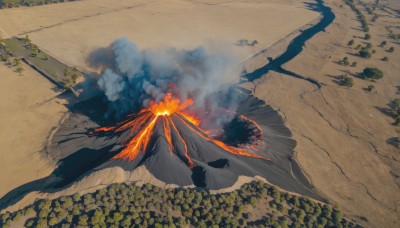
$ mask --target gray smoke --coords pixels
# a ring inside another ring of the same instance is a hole
[[[113,63],[104,64],[100,63],[94,65],[103,67],[101,76],[98,82],[99,88],[103,91],[109,102],[109,110],[106,116],[119,118],[148,106],[151,101],[158,102],[164,99],[166,93],[172,93],[174,97],[184,100],[191,97],[195,102],[189,109],[200,117],[209,119],[208,125],[220,124],[225,118],[218,110],[220,100],[218,94],[222,90],[228,88],[231,84],[239,79],[240,75],[235,59],[227,52],[214,53],[201,46],[191,50],[178,50],[174,48],[168,48],[155,50],[151,49],[140,50],[135,44],[124,38],[120,38],[113,42],[109,48],[113,55]],[[234,108],[235,102],[231,100],[227,102]],[[96,59],[102,59],[102,57],[96,56]],[[110,51],[103,51],[103,53],[109,53]]]

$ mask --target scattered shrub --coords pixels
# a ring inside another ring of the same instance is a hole
[[[366,90],[370,92],[373,92],[371,91],[375,90],[375,86],[373,85],[368,85],[367,89]]]
[[[397,126],[400,126],[400,98],[396,98],[389,103],[390,111],[395,122],[393,123]]]
[[[24,68],[22,66],[18,66],[15,71],[20,74],[24,71]]]
[[[354,84],[353,80],[352,78],[347,76],[348,75],[343,75],[339,76],[339,85],[348,87],[352,87]]]
[[[363,49],[361,50],[360,50],[358,54],[359,54],[360,57],[365,58],[371,58],[372,54],[367,50]]]
[[[353,39],[349,41],[348,44],[350,46],[354,44],[354,40]]]
[[[383,72],[380,70],[376,68],[370,68],[368,67],[363,70],[362,75],[363,75],[365,79],[379,79],[383,77]]]
[[[348,57],[344,57],[343,59],[339,61],[339,65],[341,65],[348,66],[350,63],[348,59]]]

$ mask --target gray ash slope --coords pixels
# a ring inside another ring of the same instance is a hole
[[[197,135],[183,123],[182,120],[173,115],[171,117],[182,136],[188,144],[188,152],[196,167],[190,168],[182,150],[183,144],[178,140],[174,140],[175,153],[171,154],[162,126],[163,119],[158,120],[147,151],[138,155],[134,161],[112,158],[124,148],[119,144],[126,134],[114,135],[102,135],[90,136],[88,132],[99,126],[99,119],[98,115],[99,105],[92,107],[85,105],[78,105],[72,109],[72,113],[55,134],[47,151],[60,166],[53,174],[62,180],[52,187],[58,188],[67,186],[95,171],[116,166],[120,167],[129,172],[142,165],[155,177],[163,182],[182,186],[193,185],[213,190],[230,187],[237,181],[239,176],[259,176],[263,177],[273,184],[287,190],[321,200],[319,196],[315,193],[293,158],[293,151],[296,144],[289,129],[284,125],[284,121],[278,112],[260,100],[250,95],[235,90],[239,103],[237,113],[256,121],[262,130],[262,144],[257,154],[271,159],[270,162],[262,159],[231,154],[213,143]],[[171,135],[176,135],[175,129]],[[90,101],[92,105],[97,102]]]

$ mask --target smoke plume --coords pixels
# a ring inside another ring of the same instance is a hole
[[[124,38],[120,38],[115,41],[107,48],[102,51],[94,51],[90,57],[98,62],[92,62],[92,66],[100,67],[102,72],[98,84],[99,88],[103,91],[108,101],[109,108],[106,117],[120,118],[146,107],[152,102],[158,102],[164,99],[167,93],[171,93],[182,101],[190,98],[194,100],[194,104],[189,107],[189,111],[204,119],[209,119],[203,124],[218,125],[228,117],[218,112],[221,99],[219,92],[227,88],[239,79],[240,74],[234,57],[227,52],[212,52],[201,46],[190,50],[180,50],[173,48],[167,48],[154,50],[150,49],[140,50],[135,44]],[[233,109],[235,103],[231,98],[228,102],[224,97],[224,105],[229,104]],[[105,56],[99,56],[102,52]]]

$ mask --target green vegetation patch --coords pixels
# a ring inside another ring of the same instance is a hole
[[[244,185],[239,189],[232,192],[214,195],[203,189],[162,189],[149,184],[139,186],[132,184],[115,184],[95,192],[82,195],[77,194],[70,196],[65,196],[52,200],[38,200],[35,204],[13,213],[7,213],[0,215],[0,223],[1,227],[11,226],[17,222],[27,227],[45,227],[49,226],[60,227],[178,227],[192,225],[196,227],[235,227],[239,226],[278,227],[361,227],[344,218],[341,209],[327,204],[322,204],[305,197],[298,196],[279,191],[276,187],[271,187],[261,182],[255,181]]]
[[[389,103],[390,111],[390,112],[394,120],[394,125],[399,126],[400,126],[400,98],[397,98],[393,100]]]
[[[16,38],[4,39],[3,42],[6,50],[9,55],[22,60],[59,87],[70,88],[76,83],[77,78],[81,75],[76,68],[69,67],[63,63],[41,50],[37,45],[32,43],[27,35],[24,39]]]
[[[10,8],[24,6],[35,6],[51,4],[56,3],[71,1],[75,1],[73,0],[0,0],[0,7],[3,8]]]
[[[357,16],[360,21],[362,27],[364,32],[369,32],[369,26],[365,16],[355,5],[353,0],[344,0],[344,1],[353,11]]]
[[[375,80],[376,79],[380,79],[382,78],[384,74],[383,73],[380,69],[376,68],[372,68],[368,67],[363,70],[362,74],[365,79]]]
[[[342,75],[338,77],[338,84],[342,86],[351,87],[354,85],[353,79],[352,78],[347,76],[348,75]]]

